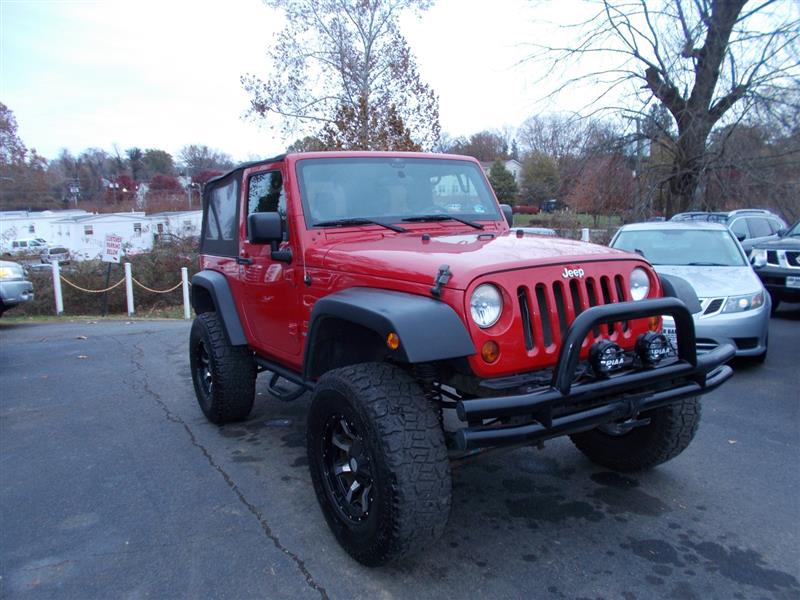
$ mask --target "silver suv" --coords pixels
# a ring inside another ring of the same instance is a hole
[[[727,212],[704,212],[700,211],[675,214],[670,221],[709,221],[723,224],[727,226],[740,242],[749,257],[754,244],[776,238],[783,232],[787,230],[787,224],[781,217],[767,210],[761,209],[740,209]]]
[[[17,263],[8,261],[0,261],[0,316],[8,309],[20,303],[32,300],[34,296],[32,283],[26,279],[25,272],[22,266]]]

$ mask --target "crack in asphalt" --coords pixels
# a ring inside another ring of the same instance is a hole
[[[323,600],[330,600],[326,589],[316,581],[306,566],[305,561],[296,554],[284,546],[265,518],[255,505],[249,501],[230,475],[218,464],[205,446],[199,441],[191,428],[180,416],[171,411],[158,393],[149,387],[148,378],[144,377],[144,391],[150,395],[163,411],[168,421],[181,425],[189,436],[191,444],[200,450],[212,468],[218,472],[243,506],[257,519],[261,528],[277,549],[283,553],[293,561],[303,575],[309,587],[317,591]],[[132,361],[140,373],[146,372],[143,366],[137,359],[137,355],[132,355]],[[144,356],[145,352],[139,345],[134,343],[133,347],[139,357]]]

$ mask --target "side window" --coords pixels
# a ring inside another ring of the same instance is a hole
[[[749,235],[746,222],[743,218],[736,219],[731,225],[730,228],[734,235],[739,239],[746,239]]]
[[[270,172],[258,173],[249,178],[248,201],[248,215],[258,212],[278,212],[284,219],[286,215],[286,200],[280,171],[268,171]]]
[[[205,201],[203,240],[203,252],[226,256],[235,256],[237,252],[236,244],[238,231],[237,208],[239,193],[239,180],[233,176],[207,187]]]
[[[772,231],[772,233],[778,233],[782,228],[783,230],[783,225],[779,222],[776,220],[772,219],[768,219],[768,222],[770,227]]]
[[[763,218],[748,218],[748,225],[753,237],[762,237],[772,235],[772,230],[767,219]]]

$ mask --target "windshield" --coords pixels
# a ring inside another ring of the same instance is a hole
[[[444,159],[371,157],[367,158],[329,158],[299,160],[296,166],[307,226],[333,226],[337,221],[343,224],[360,224],[356,221],[366,219],[386,223],[408,221],[410,217],[439,216],[438,221],[444,215],[465,220],[499,220],[500,216],[496,202],[479,167],[472,162]]]
[[[800,237],[800,221],[797,221],[792,227],[786,234],[787,237]]]
[[[719,230],[668,229],[662,230],[622,230],[612,243],[612,247],[642,254],[652,265],[738,266],[746,266],[747,262],[728,231]]]

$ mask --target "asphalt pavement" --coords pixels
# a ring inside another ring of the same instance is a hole
[[[454,469],[454,507],[444,537],[424,553],[392,567],[363,568],[342,551],[327,528],[313,493],[304,449],[307,396],[288,404],[269,399],[263,379],[251,420],[219,428],[206,422],[194,400],[187,359],[189,323],[174,321],[109,321],[22,325],[0,321],[0,598],[352,598],[377,599],[411,598],[800,599],[800,368],[800,305],[788,305],[771,321],[769,357],[763,366],[736,365],[735,377],[703,400],[703,420],[693,444],[678,458],[646,473],[623,476],[592,465],[565,439],[484,458]]]

